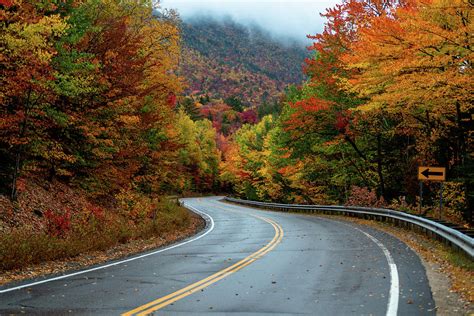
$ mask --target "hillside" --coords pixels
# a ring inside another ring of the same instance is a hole
[[[182,75],[186,78],[189,85],[187,94],[208,94],[212,97],[225,99],[231,97],[236,97],[242,100],[245,105],[257,105],[266,100],[268,101],[277,97],[289,83],[300,83],[304,78],[300,67],[308,53],[305,48],[294,44],[283,45],[272,39],[270,35],[255,27],[249,28],[231,21],[220,21],[209,19],[194,19],[182,24],[182,32],[183,42],[181,68]]]

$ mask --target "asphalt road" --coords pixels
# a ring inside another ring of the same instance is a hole
[[[424,268],[416,254],[398,240],[384,233],[367,227],[316,216],[289,214],[265,211],[219,202],[217,198],[185,199],[187,205],[203,213],[208,223],[207,228],[197,236],[169,248],[150,252],[130,258],[125,262],[117,261],[73,274],[32,280],[0,287],[0,315],[19,314],[61,315],[65,314],[126,315],[156,314],[161,315],[293,315],[297,314],[318,315],[414,315],[435,314],[434,303]]]

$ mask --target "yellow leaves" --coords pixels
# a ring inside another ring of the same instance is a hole
[[[152,199],[131,189],[121,189],[119,193],[115,195],[119,212],[122,215],[126,218],[136,223],[142,222],[144,220],[149,217],[152,212],[155,211],[155,206]]]
[[[343,58],[350,68],[358,71],[353,78],[345,83],[345,89],[370,100],[358,109],[365,112],[372,111],[382,107],[393,113],[405,110],[414,111],[425,108],[436,113],[446,112],[447,105],[452,104],[455,99],[463,108],[470,103],[473,84],[471,67],[463,67],[466,60],[472,60],[474,55],[468,47],[472,47],[473,41],[468,30],[472,28],[472,7],[464,1],[433,0],[432,2],[417,2],[415,9],[399,8],[395,18],[379,17],[372,18],[371,26],[361,30],[359,39]]]
[[[221,181],[234,183],[241,182],[244,175],[240,172],[243,170],[243,163],[242,158],[240,154],[239,149],[234,142],[230,142],[228,148],[223,153],[223,159],[219,162],[220,177]]]
[[[74,97],[79,96],[82,94],[89,94],[96,93],[100,90],[96,85],[96,76],[89,74],[77,74],[73,75],[55,72],[54,76],[56,79],[57,84],[55,88],[56,92],[60,93],[65,96]]]
[[[43,64],[47,64],[56,53],[53,49],[54,39],[62,35],[69,27],[65,20],[58,15],[43,16],[37,23],[28,23],[18,22],[8,25],[0,36],[0,42],[2,46],[1,54],[9,56],[11,58],[20,58],[19,62],[24,62],[24,60],[33,59]]]
[[[133,126],[134,125],[138,125],[140,121],[140,117],[136,115],[120,115],[119,117],[119,121],[127,125]]]
[[[176,127],[178,134],[179,142],[182,146],[179,150],[179,158],[182,165],[195,171],[194,172],[193,176],[206,177],[212,177],[217,176],[218,166],[220,159],[220,154],[217,149],[216,138],[216,133],[211,122],[207,120],[193,121],[186,114],[183,110],[179,110],[175,127]]]
[[[73,163],[77,160],[76,159],[73,155],[66,154],[64,151],[63,147],[60,143],[56,142],[49,144],[42,154],[42,155],[46,160],[51,161],[60,161],[64,162]]]
[[[180,39],[179,30],[175,22],[166,18],[160,19],[155,18],[151,20],[147,19],[143,21],[135,21],[139,25],[141,29],[140,37],[142,46],[141,51],[142,55],[147,56],[148,64],[146,75],[144,88],[156,85],[156,82],[166,83],[167,88],[177,94],[182,91],[183,80],[176,75],[180,53]]]
[[[370,112],[379,110],[381,106],[381,103],[379,102],[368,102],[364,104],[357,107],[356,110],[363,112]]]

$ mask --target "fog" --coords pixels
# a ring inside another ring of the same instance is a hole
[[[236,22],[249,26],[257,25],[266,30],[275,38],[285,40],[291,39],[306,44],[311,42],[306,39],[306,35],[311,34],[313,35],[322,31],[323,27],[324,19],[320,17],[319,13],[325,12],[325,9],[334,6],[342,0],[251,0],[202,0],[162,0],[160,6],[167,9],[176,9],[184,21],[188,21],[196,17],[205,17],[210,16],[216,19],[230,18]]]

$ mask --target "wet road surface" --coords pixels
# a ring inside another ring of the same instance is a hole
[[[186,206],[202,213],[207,222],[207,228],[198,235],[176,245],[130,258],[125,262],[118,261],[95,267],[86,272],[62,276],[58,279],[42,278],[0,287],[0,315],[19,314],[54,315],[76,314],[91,315],[209,315],[406,315],[433,315],[435,307],[424,268],[417,255],[403,243],[389,235],[368,227],[315,216],[270,212],[221,202],[218,197],[184,199]]]

